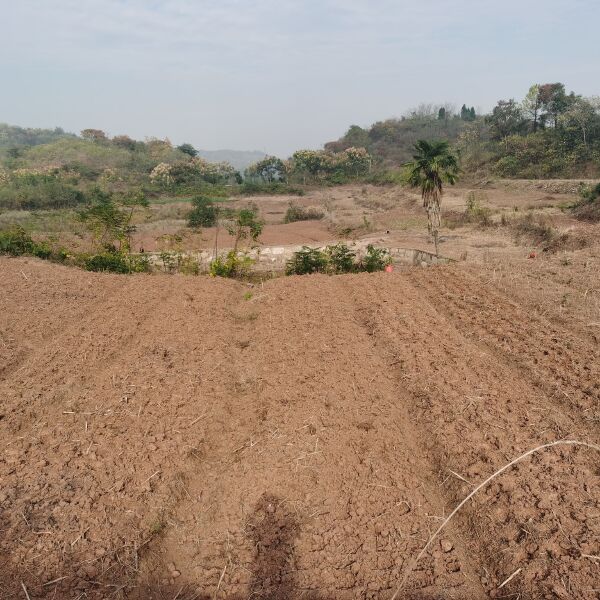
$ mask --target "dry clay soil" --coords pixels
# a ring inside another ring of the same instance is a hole
[[[390,599],[407,574],[399,599],[549,598],[600,599],[600,456],[593,449],[563,446],[536,453],[498,477],[461,510],[412,570],[412,560],[452,508],[489,475],[526,450],[563,438],[600,443],[600,353],[597,327],[569,326],[564,320],[533,312],[520,297],[490,284],[478,270],[459,265],[400,271],[390,274],[280,278],[251,288],[242,283],[201,277],[100,275],[32,260],[0,258],[0,597],[40,599],[216,599],[231,598]]]

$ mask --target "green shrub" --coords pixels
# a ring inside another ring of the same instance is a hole
[[[401,185],[404,181],[402,170],[378,170],[380,171],[375,171],[364,178],[364,181],[373,185],[379,186],[392,185]]]
[[[83,163],[76,161],[63,165],[62,170],[68,172],[73,172],[79,174],[82,178],[87,180],[92,181],[96,180],[102,173],[102,168],[95,168]]]
[[[22,227],[15,227],[0,232],[0,254],[6,254],[14,256],[29,255],[44,259],[49,259],[52,255],[52,250],[46,244],[35,242]]]
[[[351,180],[349,176],[342,172],[334,172],[327,177],[327,183],[334,185],[343,185],[349,183]]]
[[[584,199],[590,202],[600,199],[600,182],[594,186],[589,187],[586,191],[582,193]]]
[[[315,273],[322,273],[326,272],[328,264],[328,255],[319,249],[314,249],[303,245],[302,249],[294,253],[293,257],[286,262],[286,275],[301,275]]]
[[[97,272],[105,272],[105,271],[117,273],[130,273],[129,263],[123,254],[115,252],[108,252],[89,256],[84,261],[85,270]]]
[[[7,185],[0,187],[0,209],[23,210],[52,209],[68,208],[80,205],[86,202],[86,197],[84,193],[70,185],[46,176],[40,177],[32,176],[11,180]]]
[[[188,226],[193,228],[208,227],[212,227],[216,224],[218,215],[218,208],[215,204],[212,198],[202,195],[193,198],[192,201],[193,208],[188,215]]]
[[[388,250],[376,248],[372,245],[368,245],[365,256],[359,261],[355,262],[356,254],[345,245],[340,243],[332,246],[327,246],[324,250],[311,248],[306,246],[294,253],[293,257],[286,262],[286,275],[301,275],[315,273],[322,273],[339,274],[364,271],[369,272],[381,271],[393,261]]]
[[[517,157],[513,156],[504,156],[497,161],[493,168],[495,173],[502,177],[514,177],[518,175],[523,165],[522,165]]]
[[[251,258],[246,255],[240,256],[235,250],[231,250],[225,256],[219,256],[210,263],[209,268],[209,274],[214,277],[224,277],[229,278],[240,277],[247,274],[253,262]]]
[[[367,247],[367,251],[361,262],[360,269],[370,273],[383,270],[393,261],[388,250],[381,248],[376,248],[370,244]]]
[[[147,257],[143,256],[130,255],[122,252],[105,252],[84,257],[83,260],[83,265],[86,270],[97,272],[108,272],[126,274],[133,273],[146,272],[150,271],[150,265]]]
[[[151,271],[151,267],[150,262],[148,257],[144,255],[129,255],[128,257],[131,271],[129,272],[136,273],[146,273]]]
[[[328,258],[330,272],[337,274],[348,273],[356,270],[355,260],[356,254],[349,249],[345,244],[340,243],[335,245],[326,247],[325,252]]]
[[[131,222],[138,208],[147,208],[149,204],[143,190],[131,190],[126,193],[118,194],[95,187],[89,193],[90,205],[84,210],[79,213],[79,218],[94,235],[95,244],[111,253],[116,246],[119,252],[126,253],[131,249],[132,236],[137,227]]]
[[[300,221],[315,220],[319,220],[324,217],[324,213],[314,208],[305,208],[292,201],[289,205],[285,214],[284,221],[286,224]]]

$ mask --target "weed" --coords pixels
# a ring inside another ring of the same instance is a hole
[[[535,243],[540,244],[547,244],[553,241],[558,234],[557,230],[553,228],[548,219],[541,215],[529,213],[519,219],[513,219],[510,223],[514,230],[518,240],[524,236]]]
[[[490,227],[493,223],[491,219],[491,211],[482,205],[482,201],[485,200],[485,196],[474,191],[470,191],[467,196],[466,208],[462,217],[463,223],[475,223],[483,227]]]
[[[162,251],[159,256],[163,264],[163,268],[165,272],[169,273],[173,273],[176,268],[176,259],[174,254],[170,252]]]
[[[152,536],[156,536],[163,532],[167,524],[165,519],[163,515],[157,515],[149,524],[149,532]]]
[[[147,257],[143,256],[130,255],[123,252],[116,251],[112,252],[107,252],[91,255],[83,255],[78,258],[82,261],[84,269],[89,271],[100,272],[110,272],[122,274],[138,273],[150,271],[150,265]]]
[[[0,232],[0,254],[7,254],[17,256],[26,254],[35,256],[40,258],[47,259],[51,257],[53,251],[46,245],[35,242],[26,232],[22,227],[14,227]]]
[[[205,456],[205,452],[203,447],[191,447],[187,452],[186,456],[191,459],[196,460],[202,460]]]
[[[415,216],[413,217],[406,217],[400,220],[395,220],[390,223],[388,227],[391,229],[396,229],[402,231],[409,231],[412,229],[418,228],[426,225],[426,218],[421,216]]]
[[[200,267],[199,262],[190,256],[185,256],[179,255],[178,271],[184,275],[190,275],[194,276],[199,275],[200,271]]]
[[[595,222],[600,221],[600,182],[594,186],[587,186],[583,185],[580,189],[580,200],[574,207],[575,216],[580,219]]]
[[[300,196],[304,196],[305,194],[304,190],[298,187],[292,186],[282,182],[257,183],[257,182],[246,181],[240,185],[239,190],[240,194],[245,195],[277,195],[284,194]]]
[[[363,222],[359,225],[350,225],[339,227],[334,227],[332,228],[339,237],[346,237],[344,238],[356,237],[365,233],[369,233],[373,231],[373,225],[371,221],[365,216],[363,216]]]
[[[241,323],[248,322],[252,322],[258,319],[259,313],[255,311],[242,314],[236,313],[232,311],[230,313],[232,319],[237,322]]]
[[[388,200],[377,198],[370,197],[366,195],[366,191],[362,194],[366,197],[358,197],[354,198],[355,203],[360,206],[364,208],[369,209],[375,212],[388,210],[394,206],[394,202]]]
[[[561,260],[561,264],[564,266],[571,266],[572,264],[572,260],[571,258],[567,256],[563,256]]]
[[[232,278],[244,276],[249,270],[254,261],[246,254],[241,255],[233,249],[223,256],[219,256],[212,261],[209,266],[209,274],[213,277],[221,277]]]

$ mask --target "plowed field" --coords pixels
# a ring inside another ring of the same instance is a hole
[[[410,573],[406,569],[447,515],[476,485],[526,450],[564,438],[600,444],[600,328],[586,316],[539,309],[518,281],[512,286],[483,267],[445,266],[377,274],[278,278],[257,286],[203,277],[103,275],[26,259],[0,259],[0,597],[40,599],[176,599],[233,598],[390,599],[407,573],[400,599],[558,598],[600,599],[600,455],[592,449],[562,446],[538,452],[496,478],[457,514]],[[550,274],[540,274],[535,298],[556,287]],[[598,287],[598,270],[592,267],[580,284],[594,291]]]

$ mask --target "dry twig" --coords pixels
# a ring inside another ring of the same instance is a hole
[[[498,476],[525,458],[539,451],[562,445],[567,446],[578,446],[590,448],[600,452],[600,446],[591,443],[574,440],[561,440],[546,444],[541,445],[526,452],[502,467],[481,483],[468,495],[461,501],[429,539],[417,556],[408,566],[401,582],[391,600],[398,598],[400,593],[407,581],[410,575],[418,562],[429,548],[434,540],[464,505],[483,488]]]

